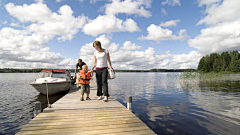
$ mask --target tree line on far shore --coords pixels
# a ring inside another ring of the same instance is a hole
[[[35,73],[40,72],[44,69],[43,68],[29,69],[22,69],[8,68],[3,68],[1,69],[0,67],[0,73]]]
[[[199,64],[197,70],[197,71],[202,72],[236,72],[240,72],[240,55],[238,51],[234,51],[230,52],[227,51],[225,52],[220,53],[222,54],[214,53],[205,56],[200,59]]]
[[[196,71],[196,69],[159,69],[143,70],[120,70],[116,69],[113,71],[118,72],[189,72]],[[0,67],[0,73],[36,73],[40,72],[45,68],[26,69],[21,69],[9,68],[5,68],[1,69]],[[65,69],[71,72],[75,72],[75,69]]]
[[[192,72],[196,71],[196,69],[152,69],[148,72]]]

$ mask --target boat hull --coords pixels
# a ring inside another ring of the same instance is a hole
[[[30,85],[31,85],[39,92],[45,95],[47,95],[48,92],[48,95],[52,95],[65,91],[69,90],[71,86],[71,82],[69,81],[64,81],[62,82],[55,82],[41,83],[31,82]]]

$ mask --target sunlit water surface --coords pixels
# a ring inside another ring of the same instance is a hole
[[[228,82],[208,83],[195,80],[181,81],[179,78],[180,73],[116,73],[117,78],[109,81],[109,89],[110,95],[126,106],[128,97],[132,96],[133,100],[132,107],[134,114],[150,127],[156,134],[192,134],[196,135],[209,134],[240,134],[240,111],[239,113],[240,102],[239,93],[240,95],[239,82]],[[38,93],[29,83],[34,80],[37,74],[35,73],[4,73],[6,74],[0,74],[0,130],[1,130],[0,134],[14,134],[30,121],[33,116],[33,102],[41,100],[43,108],[47,106],[46,96]],[[50,97],[50,105],[58,99],[62,97],[67,92],[54,96]]]
[[[16,133],[18,131],[33,118],[33,114],[34,104],[35,101],[40,101],[42,109],[46,108],[47,106],[47,101],[46,96],[41,94],[34,89],[31,85],[28,84],[33,81],[34,81],[37,75],[36,73],[0,73],[0,134],[8,135],[12,135]],[[68,91],[52,96],[49,97],[49,103],[51,104],[53,103],[66,94]]]

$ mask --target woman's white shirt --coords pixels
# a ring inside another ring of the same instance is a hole
[[[107,60],[107,53],[109,53],[107,49],[104,49],[104,51],[100,53],[97,52],[99,51],[95,51],[94,54],[95,57],[96,55],[97,63],[96,67],[100,68],[107,67],[108,67]]]

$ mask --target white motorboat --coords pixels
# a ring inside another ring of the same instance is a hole
[[[46,70],[42,70],[38,75],[35,81],[30,83],[37,91],[45,95],[53,95],[58,93],[64,91],[71,89],[72,86],[71,81],[72,83],[71,77],[71,73],[68,71],[64,69],[44,69]]]

